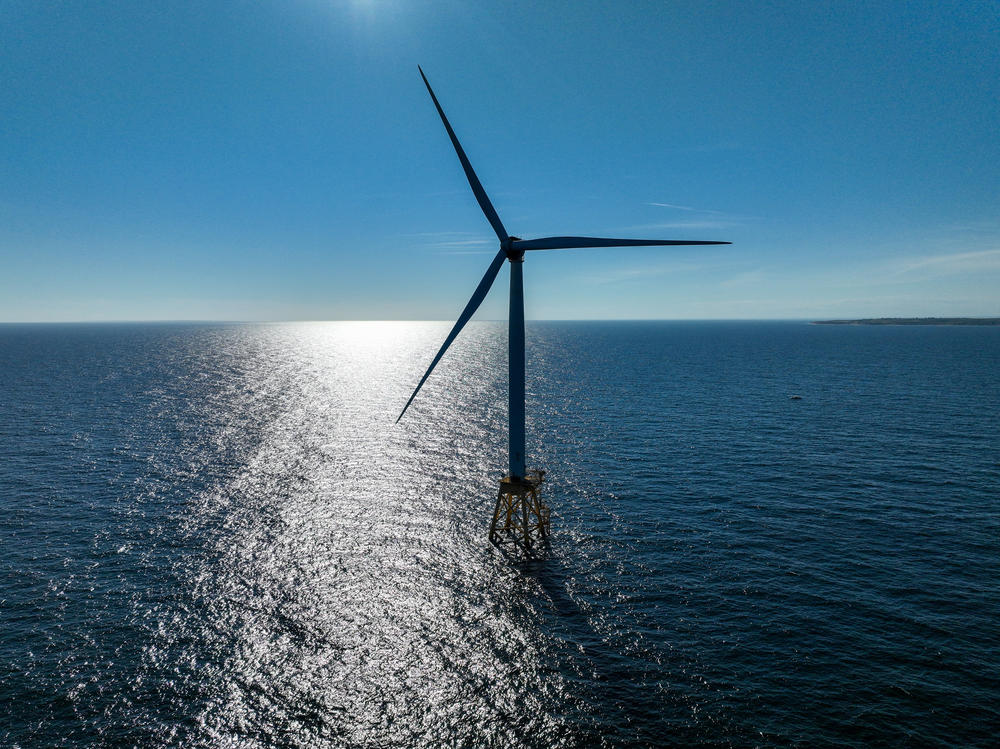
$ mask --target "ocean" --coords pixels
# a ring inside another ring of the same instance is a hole
[[[7,747],[288,747],[993,746],[1000,729],[1000,328],[821,326],[800,322],[528,322],[528,466],[548,471],[542,493],[553,512],[551,544],[537,559],[514,559],[487,543],[489,518],[506,462],[506,324],[473,322],[454,344],[399,425],[394,421],[451,323],[336,322],[283,324],[0,325],[0,745]]]

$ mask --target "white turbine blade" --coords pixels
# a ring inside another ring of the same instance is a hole
[[[656,240],[583,237],[566,236],[562,237],[550,237],[526,240],[514,240],[511,245],[511,249],[521,251],[600,247],[655,246],[719,245],[732,243],[723,241]]]
[[[479,307],[489,291],[506,257],[502,249],[496,255],[463,311],[404,407],[396,421],[399,422],[436,365],[463,328]]]
[[[508,235],[493,206],[485,192],[467,157],[420,66],[417,66],[422,78],[451,140],[477,201],[494,230],[499,240],[503,242],[508,239]]]

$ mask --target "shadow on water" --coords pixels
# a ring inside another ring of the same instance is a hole
[[[568,574],[566,565],[547,540],[543,548],[530,557],[518,556],[506,548],[502,550],[507,561],[520,575],[525,582],[537,587],[557,620],[551,623],[551,634],[555,634],[572,645],[594,671],[601,682],[612,679],[610,663],[617,655],[595,628],[586,612],[567,591]]]
[[[541,604],[535,610],[535,625],[546,642],[548,666],[562,677],[571,702],[577,706],[567,746],[653,746],[667,742],[690,745],[717,745],[718,740],[746,740],[749,736],[718,707],[719,696],[701,676],[705,669],[691,653],[675,649],[671,641],[650,642],[648,621],[632,617],[627,610],[619,611],[612,622],[607,615],[606,590],[581,584],[585,560],[578,557],[568,537],[558,537],[529,557],[510,549],[499,550],[504,562],[524,583],[526,602]],[[602,551],[614,557],[609,548]]]

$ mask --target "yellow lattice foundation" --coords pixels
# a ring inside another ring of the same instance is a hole
[[[507,476],[501,481],[489,536],[491,542],[497,545],[510,543],[519,545],[528,552],[549,535],[550,511],[540,497],[540,487],[544,477],[544,471],[529,471],[526,478]]]

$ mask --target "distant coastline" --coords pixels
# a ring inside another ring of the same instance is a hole
[[[1000,325],[1000,318],[946,318],[931,317],[927,318],[877,318],[846,320],[829,320],[813,321],[813,324],[830,325],[964,325],[991,326]]]

